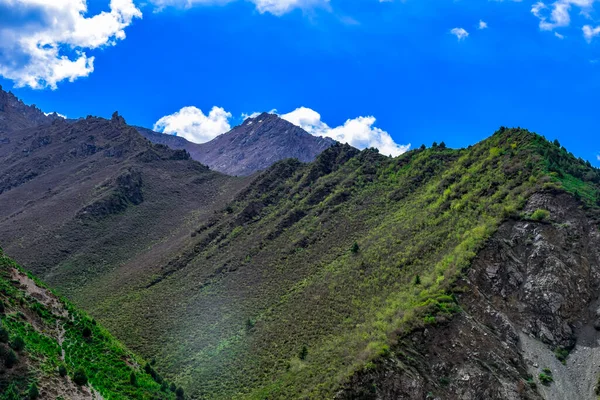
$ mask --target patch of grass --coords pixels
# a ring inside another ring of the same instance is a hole
[[[43,394],[39,391],[40,383],[69,375],[74,382],[79,385],[89,384],[105,398],[116,399],[173,399],[175,395],[162,392],[160,387],[148,374],[137,372],[137,385],[131,385],[130,377],[138,368],[140,360],[112,337],[108,332],[89,317],[64,300],[57,297],[56,300],[65,311],[65,315],[53,311],[26,292],[17,281],[10,278],[14,272],[24,273],[17,265],[0,252],[0,297],[7,305],[5,314],[1,320],[1,325],[11,337],[11,348],[3,359],[11,361],[11,368],[26,368],[27,380],[0,380],[0,391],[7,393],[16,393],[19,399],[24,397],[34,399]],[[64,329],[62,348],[59,342],[58,329]],[[40,288],[47,290],[39,281],[35,280]],[[61,358],[63,350],[65,355],[64,362]],[[55,296],[48,290],[48,296]]]

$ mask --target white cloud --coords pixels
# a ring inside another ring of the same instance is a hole
[[[593,27],[589,25],[585,25],[582,29],[584,37],[588,43],[591,43],[592,39],[597,36],[600,35],[600,26]]]
[[[554,32],[554,36],[561,40],[565,38],[565,36],[557,32]]]
[[[301,107],[289,113],[280,115],[280,117],[304,129],[311,134],[318,136],[328,137],[343,143],[347,143],[360,149],[374,147],[378,149],[382,154],[396,156],[405,152],[410,148],[410,144],[406,145],[400,145],[396,143],[387,132],[374,126],[376,119],[371,116],[348,119],[343,125],[332,128],[322,121],[320,114],[313,110],[305,107]]]
[[[454,35],[458,38],[459,41],[463,40],[469,36],[469,33],[463,28],[454,28],[449,32]]]
[[[134,18],[141,18],[142,14],[130,0],[110,0],[110,10],[88,17],[84,16],[87,12],[87,0],[0,0],[0,75],[15,82],[16,87],[30,86],[35,89],[47,87],[55,89],[58,82],[65,80],[73,81],[78,78],[88,76],[94,69],[94,58],[86,55],[85,50],[111,45],[125,38],[124,29],[129,26]]]
[[[548,5],[541,1],[539,1],[532,6],[531,13],[540,20],[539,25],[540,30],[547,31],[551,31],[557,28],[569,27],[571,20],[571,14],[573,7],[577,7],[579,10],[579,14],[589,17],[591,11],[596,0],[558,0],[553,3]]]
[[[66,119],[67,119],[67,116],[56,112],[51,112],[47,113],[45,112],[43,113],[47,116],[55,115],[61,118]]]
[[[215,137],[230,130],[229,120],[233,115],[220,107],[213,107],[207,116],[200,109],[190,106],[181,109],[173,114],[162,117],[154,124],[154,131],[180,136],[194,143],[204,143],[210,141]]]
[[[478,25],[478,29],[483,30],[483,29],[487,29],[488,28],[488,24],[485,21],[481,20],[480,20]]]
[[[260,112],[254,112],[249,114],[245,113],[242,113],[242,116],[243,120],[254,118],[255,118],[260,115]]]
[[[316,7],[328,6],[330,0],[245,0],[254,4],[257,10],[261,13],[270,13],[276,15],[282,15],[296,9],[300,9],[304,10]],[[223,5],[234,1],[236,0],[151,0],[149,1],[160,9],[171,6],[188,8],[197,5],[213,5],[218,4]]]

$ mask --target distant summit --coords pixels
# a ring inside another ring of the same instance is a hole
[[[204,144],[195,144],[177,136],[162,134],[143,128],[138,128],[139,132],[149,140],[155,143],[164,144],[175,149],[185,149],[190,153],[191,157],[217,171],[231,175],[237,175],[244,176],[268,168],[276,162],[288,158],[295,158],[303,162],[313,161],[321,152],[335,144],[335,140],[314,136],[274,114],[263,113],[256,117],[246,119],[242,124]]]

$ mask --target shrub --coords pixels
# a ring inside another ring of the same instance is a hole
[[[25,345],[25,341],[20,336],[16,336],[12,341],[10,345],[15,351],[20,352],[24,349]]]
[[[350,250],[351,250],[352,253],[355,254],[359,252],[359,246],[357,242],[354,242]]]
[[[30,400],[34,400],[38,398],[40,394],[37,386],[36,383],[32,383],[30,387],[29,386],[28,396]]]
[[[545,373],[540,373],[539,375],[539,379],[542,384],[547,385],[548,385],[553,382],[553,377]]]
[[[86,338],[90,338],[92,334],[92,332],[90,328],[86,326],[83,330],[82,333],[83,337]]]
[[[65,377],[67,374],[67,370],[65,366],[61,364],[58,368],[58,372],[61,377]]]
[[[5,311],[5,306],[3,302],[4,301],[0,301],[0,315],[4,314],[6,310]]]
[[[550,212],[546,210],[542,209],[537,209],[537,210],[532,213],[534,214],[531,214],[531,219],[535,221],[542,221],[547,220],[550,216]]]
[[[2,395],[1,399],[4,400],[21,400],[21,396],[20,396],[15,384],[11,383],[6,390]]]
[[[133,386],[137,386],[137,378],[134,372],[131,372],[130,377],[130,384]]]
[[[248,318],[246,322],[246,331],[249,332],[253,329],[255,325],[255,321],[250,318]]]
[[[177,388],[175,384],[176,383],[171,383],[170,388],[171,391],[174,392],[175,392]]]
[[[299,354],[299,359],[301,360],[305,360],[308,354],[308,350],[306,345],[304,345],[301,350]]]
[[[73,380],[77,385],[82,386],[86,385],[88,381],[87,375],[83,369],[84,368],[80,368],[74,373]]]
[[[176,395],[178,399],[183,399],[184,397],[184,391],[180,386],[175,392]]]
[[[421,284],[421,280],[420,275],[417,274],[415,278],[414,283],[415,285],[419,285]]]
[[[8,368],[12,368],[18,361],[17,355],[15,353],[12,349],[9,349],[5,356],[4,365]]]
[[[7,343],[9,340],[9,336],[8,332],[5,328],[0,325],[0,343]]]

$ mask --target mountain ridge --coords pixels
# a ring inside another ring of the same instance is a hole
[[[303,162],[313,161],[318,154],[335,143],[332,139],[314,136],[274,114],[262,113],[256,117],[247,119],[240,125],[206,143],[198,144],[190,142],[183,138],[172,135],[158,133],[148,129],[137,127],[138,131],[149,140],[155,143],[163,144],[176,149],[184,149],[190,153],[191,157],[217,171],[231,175],[250,175],[258,171],[266,169],[275,162],[288,158],[296,158]]]

